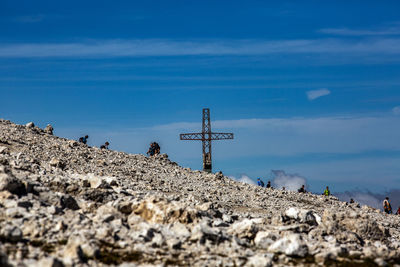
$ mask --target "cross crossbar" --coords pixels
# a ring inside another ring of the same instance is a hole
[[[202,140],[200,141],[207,140],[217,140],[234,139],[234,137],[233,133],[211,133],[211,138],[210,138],[207,136],[208,134],[203,135],[203,133],[188,133],[184,134],[180,134],[180,139],[183,140]]]

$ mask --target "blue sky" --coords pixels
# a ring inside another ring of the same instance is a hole
[[[383,192],[400,187],[400,21],[398,1],[297,1],[64,1],[14,1],[0,0],[0,117],[22,124],[31,121],[42,127],[51,122],[58,136],[76,139],[83,134],[90,134],[90,145],[98,146],[108,139],[111,149],[144,154],[150,141],[156,140],[171,159],[186,167],[201,169],[201,143],[179,141],[179,133],[201,130],[201,108],[210,107],[213,130],[235,132],[235,140],[213,142],[214,171],[221,170],[228,175],[240,177],[244,174],[255,180],[258,176],[272,180],[271,170],[282,170],[305,178],[311,191],[319,191],[328,184],[333,191],[364,190]]]

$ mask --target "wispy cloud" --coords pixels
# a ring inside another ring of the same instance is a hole
[[[307,91],[306,94],[308,99],[311,101],[323,96],[329,95],[331,93],[330,90],[329,90],[325,88],[321,88],[323,89]]]
[[[337,28],[327,28],[318,30],[318,32],[325,34],[335,35],[350,36],[375,36],[396,35],[400,35],[400,25],[395,24],[394,26],[384,27],[386,28],[372,29],[367,29],[369,30],[361,29]]]
[[[27,57],[99,57],[152,56],[174,56],[197,55],[264,55],[288,53],[307,54],[321,54],[325,53],[336,54],[378,54],[383,55],[400,54],[400,38],[384,39],[353,40],[329,39],[305,40],[278,40],[274,41],[256,40],[227,40],[189,41],[180,41],[165,39],[125,40],[113,40],[73,43],[41,43],[8,44],[0,45],[0,57],[10,58]]]
[[[256,185],[255,181],[253,180],[248,176],[244,174],[242,174],[240,178],[237,178],[233,176],[230,176],[228,177],[237,181],[253,185]]]
[[[18,16],[13,19],[14,22],[23,23],[35,23],[43,21],[43,20],[45,16],[41,14],[39,14],[35,15],[19,16]]]
[[[395,115],[400,115],[400,106],[397,106],[393,108],[392,111]]]

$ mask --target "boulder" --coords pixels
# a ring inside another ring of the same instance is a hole
[[[0,191],[7,191],[13,194],[15,194],[19,196],[27,194],[25,186],[20,180],[13,176],[9,173],[0,172]]]
[[[286,236],[285,236],[271,244],[268,249],[271,252],[278,253],[282,253],[288,256],[293,256],[302,257],[306,256],[308,252],[308,248],[306,244],[302,238],[299,234],[290,234]]]
[[[68,196],[62,196],[60,199],[60,206],[63,208],[61,209],[67,208],[73,210],[79,210],[80,208],[76,200],[71,196],[67,195]]]
[[[253,220],[248,219],[244,219],[244,220],[237,222],[236,222],[230,226],[227,232],[229,234],[238,236],[240,238],[244,238],[253,239],[255,236],[258,230]]]
[[[34,128],[35,126],[36,125],[32,122],[28,122],[25,126],[27,128]]]
[[[14,225],[10,224],[7,224],[3,227],[1,227],[0,232],[0,237],[4,239],[11,242],[17,242],[22,240],[22,236],[23,236],[22,232],[20,228]]]
[[[45,127],[44,132],[50,135],[53,135],[53,130],[54,130],[52,126],[49,124]]]
[[[64,267],[64,265],[62,261],[54,257],[51,257],[51,256],[42,259],[30,266],[37,267]]]
[[[266,256],[257,254],[249,258],[245,265],[245,267],[268,267],[272,266],[272,260]]]
[[[181,240],[186,240],[191,234],[187,227],[183,224],[179,222],[174,222],[170,228],[170,230],[174,233],[175,237]]]
[[[77,263],[82,262],[85,260],[85,256],[81,247],[81,245],[85,244],[85,240],[79,237],[75,236],[71,236],[68,240],[67,244],[64,249],[63,254],[62,253],[64,262],[68,264],[69,265],[73,265]]]
[[[61,160],[57,158],[54,158],[50,160],[49,163],[50,166],[62,169],[64,169],[66,165]]]
[[[178,221],[182,223],[189,223],[193,222],[198,218],[196,210],[189,207],[183,202],[169,201],[165,199],[153,197],[150,197],[141,202],[133,207],[133,212],[149,222],[158,223],[170,223]]]
[[[310,225],[317,225],[321,223],[321,217],[317,214],[314,212],[310,210],[300,209],[293,207],[291,207],[285,211],[285,215],[287,218],[292,219],[301,223],[306,223]]]
[[[0,154],[5,154],[9,153],[9,151],[8,147],[4,146],[0,146]]]
[[[214,243],[218,243],[224,240],[224,238],[221,233],[219,229],[210,227],[206,221],[203,221],[195,226],[192,230],[192,234],[190,238],[191,241],[198,241],[202,244],[203,244],[208,240]]]
[[[277,235],[270,232],[264,231],[259,231],[256,236],[254,240],[254,242],[256,246],[261,248],[266,249],[273,243],[277,240]]]

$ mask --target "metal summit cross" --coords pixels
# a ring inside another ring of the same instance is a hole
[[[203,171],[210,172],[211,174],[212,168],[211,145],[211,140],[217,140],[232,139],[234,138],[233,133],[214,133],[211,131],[210,112],[209,108],[204,108],[203,110],[202,129],[202,133],[190,133],[180,134],[180,140],[202,140],[203,160]]]

